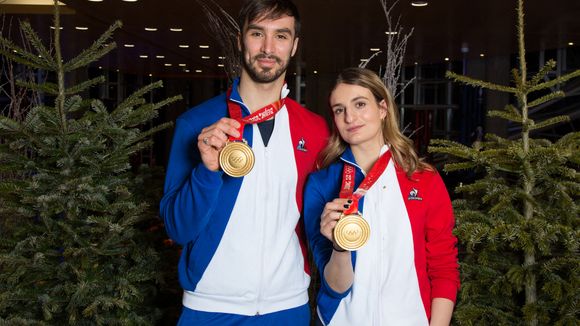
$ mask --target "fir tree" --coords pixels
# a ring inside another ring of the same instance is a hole
[[[102,57],[116,46],[110,40],[112,33],[122,25],[118,21],[88,48],[70,60],[63,60],[60,45],[60,22],[58,6],[55,0],[54,31],[54,50],[49,50],[26,21],[20,26],[35,52],[27,51],[4,37],[0,37],[1,54],[8,59],[31,68],[48,72],[56,77],[56,83],[19,81],[19,85],[54,97],[56,101],[33,107],[21,121],[0,115],[0,188],[0,212],[2,220],[0,234],[0,325],[130,325],[153,324],[160,314],[151,304],[159,275],[157,268],[158,255],[140,225],[151,215],[146,213],[147,204],[136,199],[131,190],[135,183],[131,175],[129,160],[131,155],[151,145],[150,135],[169,126],[162,124],[144,131],[142,127],[156,117],[160,108],[178,99],[174,97],[157,103],[146,103],[144,95],[162,84],[156,83],[142,88],[110,110],[98,99],[83,99],[78,94],[104,81],[103,76],[74,85],[66,85],[65,75]]]
[[[578,247],[580,238],[577,200],[580,190],[578,167],[580,160],[580,132],[572,132],[554,142],[533,137],[533,131],[570,120],[567,116],[556,116],[543,121],[534,121],[529,114],[530,109],[564,96],[563,92],[549,89],[579,75],[578,70],[551,80],[544,77],[557,66],[554,61],[550,61],[535,75],[529,79],[525,60],[523,0],[518,0],[518,17],[519,69],[512,69],[513,85],[503,86],[448,72],[448,77],[465,84],[513,94],[517,100],[517,105],[508,105],[502,110],[490,110],[488,116],[501,118],[521,126],[521,132],[517,137],[508,139],[487,133],[484,141],[472,147],[445,140],[434,140],[430,152],[450,154],[460,160],[445,166],[446,171],[475,169],[482,176],[470,184],[461,185],[455,190],[464,197],[454,201],[457,223],[456,233],[466,252],[461,260],[462,288],[454,319],[461,325],[577,325],[578,316],[580,261],[578,255]],[[548,90],[548,94],[537,93]]]

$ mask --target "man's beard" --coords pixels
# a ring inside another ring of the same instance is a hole
[[[244,57],[242,61],[244,68],[252,79],[254,81],[258,83],[269,83],[274,81],[280,77],[287,69],[289,61],[283,62],[279,57],[271,55],[259,54],[254,57],[250,58],[249,60]],[[253,66],[259,59],[266,59],[275,59],[279,66],[278,70],[274,68],[263,69],[259,71],[260,68]]]

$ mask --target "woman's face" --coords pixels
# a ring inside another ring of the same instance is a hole
[[[334,119],[335,124],[343,140],[352,146],[365,145],[380,145],[384,144],[381,126],[387,112],[386,102],[383,100],[378,103],[369,89],[356,85],[344,84],[342,83],[337,85],[330,95],[330,104]]]

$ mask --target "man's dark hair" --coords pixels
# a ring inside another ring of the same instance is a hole
[[[295,23],[295,37],[298,37],[300,30],[300,16],[297,7],[289,0],[246,0],[239,13],[238,22],[240,28],[240,32],[243,33],[246,24],[257,19],[270,19],[272,20],[277,19],[285,15],[294,17]]]

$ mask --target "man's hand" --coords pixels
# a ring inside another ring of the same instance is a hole
[[[233,119],[224,117],[213,124],[203,129],[202,130],[198,137],[198,148],[200,152],[202,161],[207,168],[212,171],[217,171],[219,168],[219,153],[226,144],[229,136],[236,137],[241,136],[237,129],[240,127],[240,123]]]

